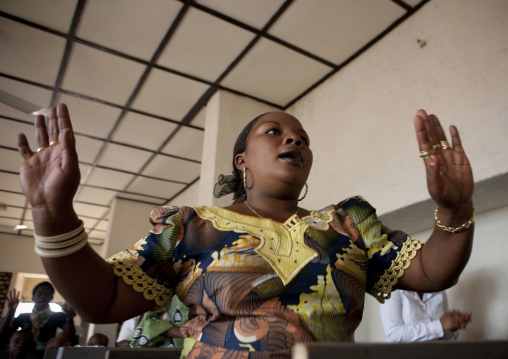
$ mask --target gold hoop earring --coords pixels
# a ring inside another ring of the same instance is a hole
[[[302,201],[306,196],[308,192],[308,185],[309,184],[305,183],[305,193],[302,198],[298,199],[298,201]]]
[[[246,175],[246,167],[243,167],[243,183],[245,192],[245,194],[247,190]]]

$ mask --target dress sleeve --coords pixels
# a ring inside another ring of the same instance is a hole
[[[134,246],[107,259],[108,262],[112,264],[115,275],[120,277],[129,285],[133,286],[134,290],[143,293],[146,299],[155,301],[160,310],[166,310],[169,306],[174,292],[175,276],[173,265],[174,250],[178,240],[182,235],[181,231],[183,227],[180,220],[179,208],[174,206],[156,207],[150,214],[150,221],[154,226],[147,236],[139,240]]]
[[[411,261],[423,244],[419,241],[414,239],[402,231],[393,231],[383,225],[377,217],[375,209],[362,197],[358,196],[347,199],[339,204],[337,212],[344,227],[351,237],[356,239],[357,244],[364,247],[369,261],[367,273],[366,291],[372,295],[381,303],[386,299],[390,298],[390,294],[399,279],[404,273],[405,269],[409,268]]]

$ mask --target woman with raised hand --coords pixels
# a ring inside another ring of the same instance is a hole
[[[377,219],[374,208],[360,196],[342,200],[332,199],[320,210],[311,210],[299,207],[298,200],[306,195],[306,183],[313,161],[309,138],[300,121],[287,113],[271,112],[258,116],[247,125],[236,141],[233,159],[233,175],[221,176],[215,190],[217,196],[234,192],[235,202],[227,207],[158,207],[150,213],[153,229],[131,248],[105,261],[87,245],[85,231],[72,206],[72,200],[79,182],[78,162],[69,114],[65,105],[51,108],[47,128],[42,117],[35,118],[37,152],[33,154],[24,135],[19,135],[18,144],[23,160],[20,172],[22,187],[32,207],[35,228],[36,248],[53,283],[80,315],[91,322],[118,322],[155,308],[168,306],[174,294],[191,308],[189,321],[181,327],[185,342],[182,356],[190,358],[233,355],[244,358],[266,358],[272,356],[290,356],[292,346],[298,342],[327,341],[353,341],[354,332],[360,322],[366,291],[382,301],[396,288],[425,292],[442,290],[454,285],[468,260],[472,245],[474,212],[471,198],[474,184],[471,169],[455,127],[450,127],[451,146],[437,118],[419,109],[414,120],[420,152],[426,168],[428,189],[437,206],[435,229],[425,245],[402,232],[388,229]]]

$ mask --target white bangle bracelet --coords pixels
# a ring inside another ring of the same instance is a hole
[[[85,246],[88,241],[88,237],[83,225],[82,221],[80,226],[74,230],[70,231],[70,232],[54,236],[45,237],[34,234],[35,242],[35,251],[39,256],[49,258],[56,258],[66,256],[76,252]]]

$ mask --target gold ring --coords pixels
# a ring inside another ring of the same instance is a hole
[[[436,144],[431,147],[435,150],[441,149],[443,148],[441,144]]]
[[[446,149],[450,149],[451,147],[448,141],[446,140],[442,140],[444,141],[440,141],[441,147],[443,150]]]
[[[426,159],[430,157],[430,155],[435,153],[435,149],[433,148],[429,149],[431,150],[426,150],[420,151],[419,156],[424,159]]]
[[[51,141],[50,144],[50,146],[55,145],[59,143],[59,141]]]
[[[37,148],[36,152],[38,153],[39,152],[47,148],[48,147],[40,147],[38,148]]]

